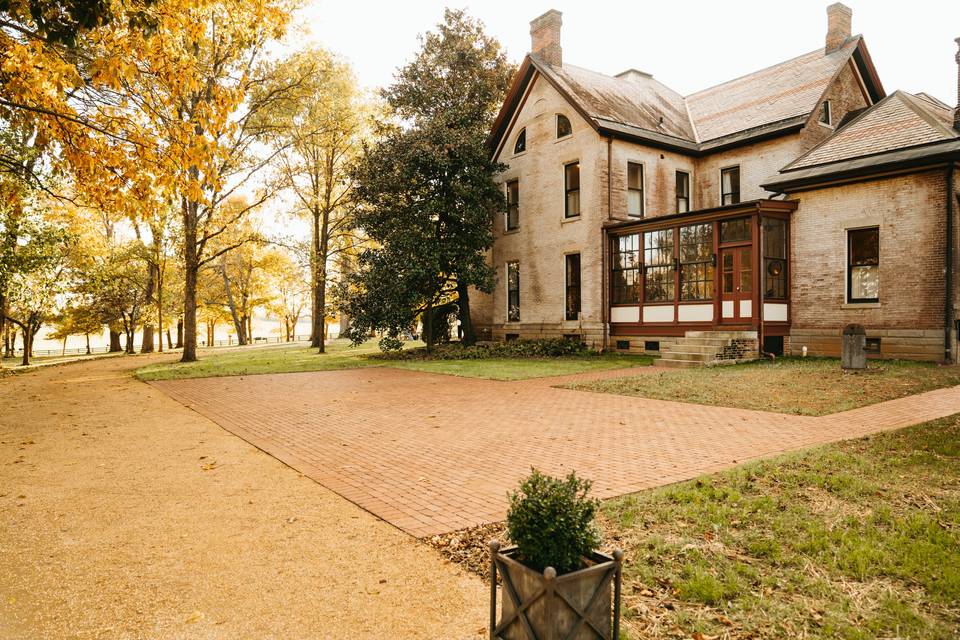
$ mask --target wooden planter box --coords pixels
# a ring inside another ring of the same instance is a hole
[[[529,568],[516,560],[516,547],[501,549],[495,540],[490,544],[491,556],[490,640],[616,640],[619,636],[619,620],[622,554],[618,549],[612,556],[597,552],[584,559],[584,568],[559,576],[550,566],[541,573]],[[502,583],[503,594],[500,619],[497,621],[497,577],[499,573]]]

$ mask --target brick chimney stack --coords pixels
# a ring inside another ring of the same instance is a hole
[[[552,9],[530,22],[531,46],[531,53],[553,66],[562,66],[561,36],[562,12]]]
[[[828,23],[828,31],[826,36],[825,49],[825,53],[829,54],[841,48],[852,35],[852,9],[841,3],[837,2],[827,7]]]
[[[958,46],[958,53],[954,56],[958,66],[957,72],[958,74],[957,82],[958,90],[957,103],[954,112],[953,123],[955,129],[960,130],[960,38],[956,38],[955,41]]]

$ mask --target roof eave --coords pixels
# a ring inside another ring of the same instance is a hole
[[[933,143],[810,167],[788,171],[761,184],[762,189],[776,193],[783,193],[810,188],[825,184],[895,171],[916,169],[951,161],[960,160],[960,139]]]

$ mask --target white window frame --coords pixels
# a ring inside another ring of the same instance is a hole
[[[694,204],[693,187],[693,171],[683,169],[675,168],[674,192],[674,207],[676,208],[678,198],[678,194],[676,192],[676,173],[683,173],[687,175],[688,179],[688,194],[687,198],[688,202],[688,212],[695,210]]]
[[[743,203],[742,193],[743,179],[743,173],[742,162],[721,167],[718,170],[718,202],[719,206],[729,206],[724,203],[723,182],[723,172],[734,168],[738,169],[739,176],[738,180],[740,189],[739,193],[741,201],[736,204]]]
[[[879,220],[859,220],[843,225],[841,230],[844,249],[843,256],[842,273],[844,294],[841,308],[845,309],[868,308],[881,308],[883,298],[879,295],[877,301],[851,302],[849,273],[850,265],[850,232],[859,230],[876,228],[878,232],[878,250],[880,257],[878,264],[878,272],[882,263],[883,250],[882,241],[883,235],[882,231],[883,227]],[[881,288],[883,283],[882,278],[880,282]]]
[[[560,141],[569,139],[573,136],[574,130],[572,123],[572,119],[567,114],[563,113],[557,112],[554,117],[554,127],[553,131],[555,139],[555,141]],[[570,125],[570,133],[563,136],[557,136],[560,115],[566,118]]]
[[[646,218],[647,204],[647,175],[646,162],[628,158],[625,166],[626,206],[626,215],[632,219],[641,219]],[[641,205],[641,211],[639,215],[629,213],[629,195],[630,191],[629,182],[629,168],[631,164],[638,165],[641,167],[641,188],[642,192]]]
[[[833,128],[833,113],[831,100],[827,99],[820,104],[817,115],[817,123],[828,128]],[[826,108],[826,113],[828,117],[828,121],[824,122],[821,118],[824,108]]]

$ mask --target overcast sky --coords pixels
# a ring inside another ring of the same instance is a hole
[[[529,49],[529,21],[552,7],[563,12],[562,44],[564,61],[611,75],[631,67],[646,71],[684,95],[785,60],[823,46],[826,29],[826,0],[727,0],[691,0],[615,2],[572,0],[492,0],[461,2],[374,0],[312,0],[297,22],[310,31],[293,44],[313,42],[334,51],[352,63],[362,86],[379,87],[390,83],[395,69],[410,59],[418,47],[417,36],[441,21],[444,6],[465,8],[485,23],[488,33],[501,40],[512,60],[518,62]],[[852,0],[844,3],[853,8],[853,34],[863,34],[886,92],[896,90],[925,91],[952,105],[957,101],[956,37],[960,36],[960,2],[956,0],[912,0],[908,2]]]

